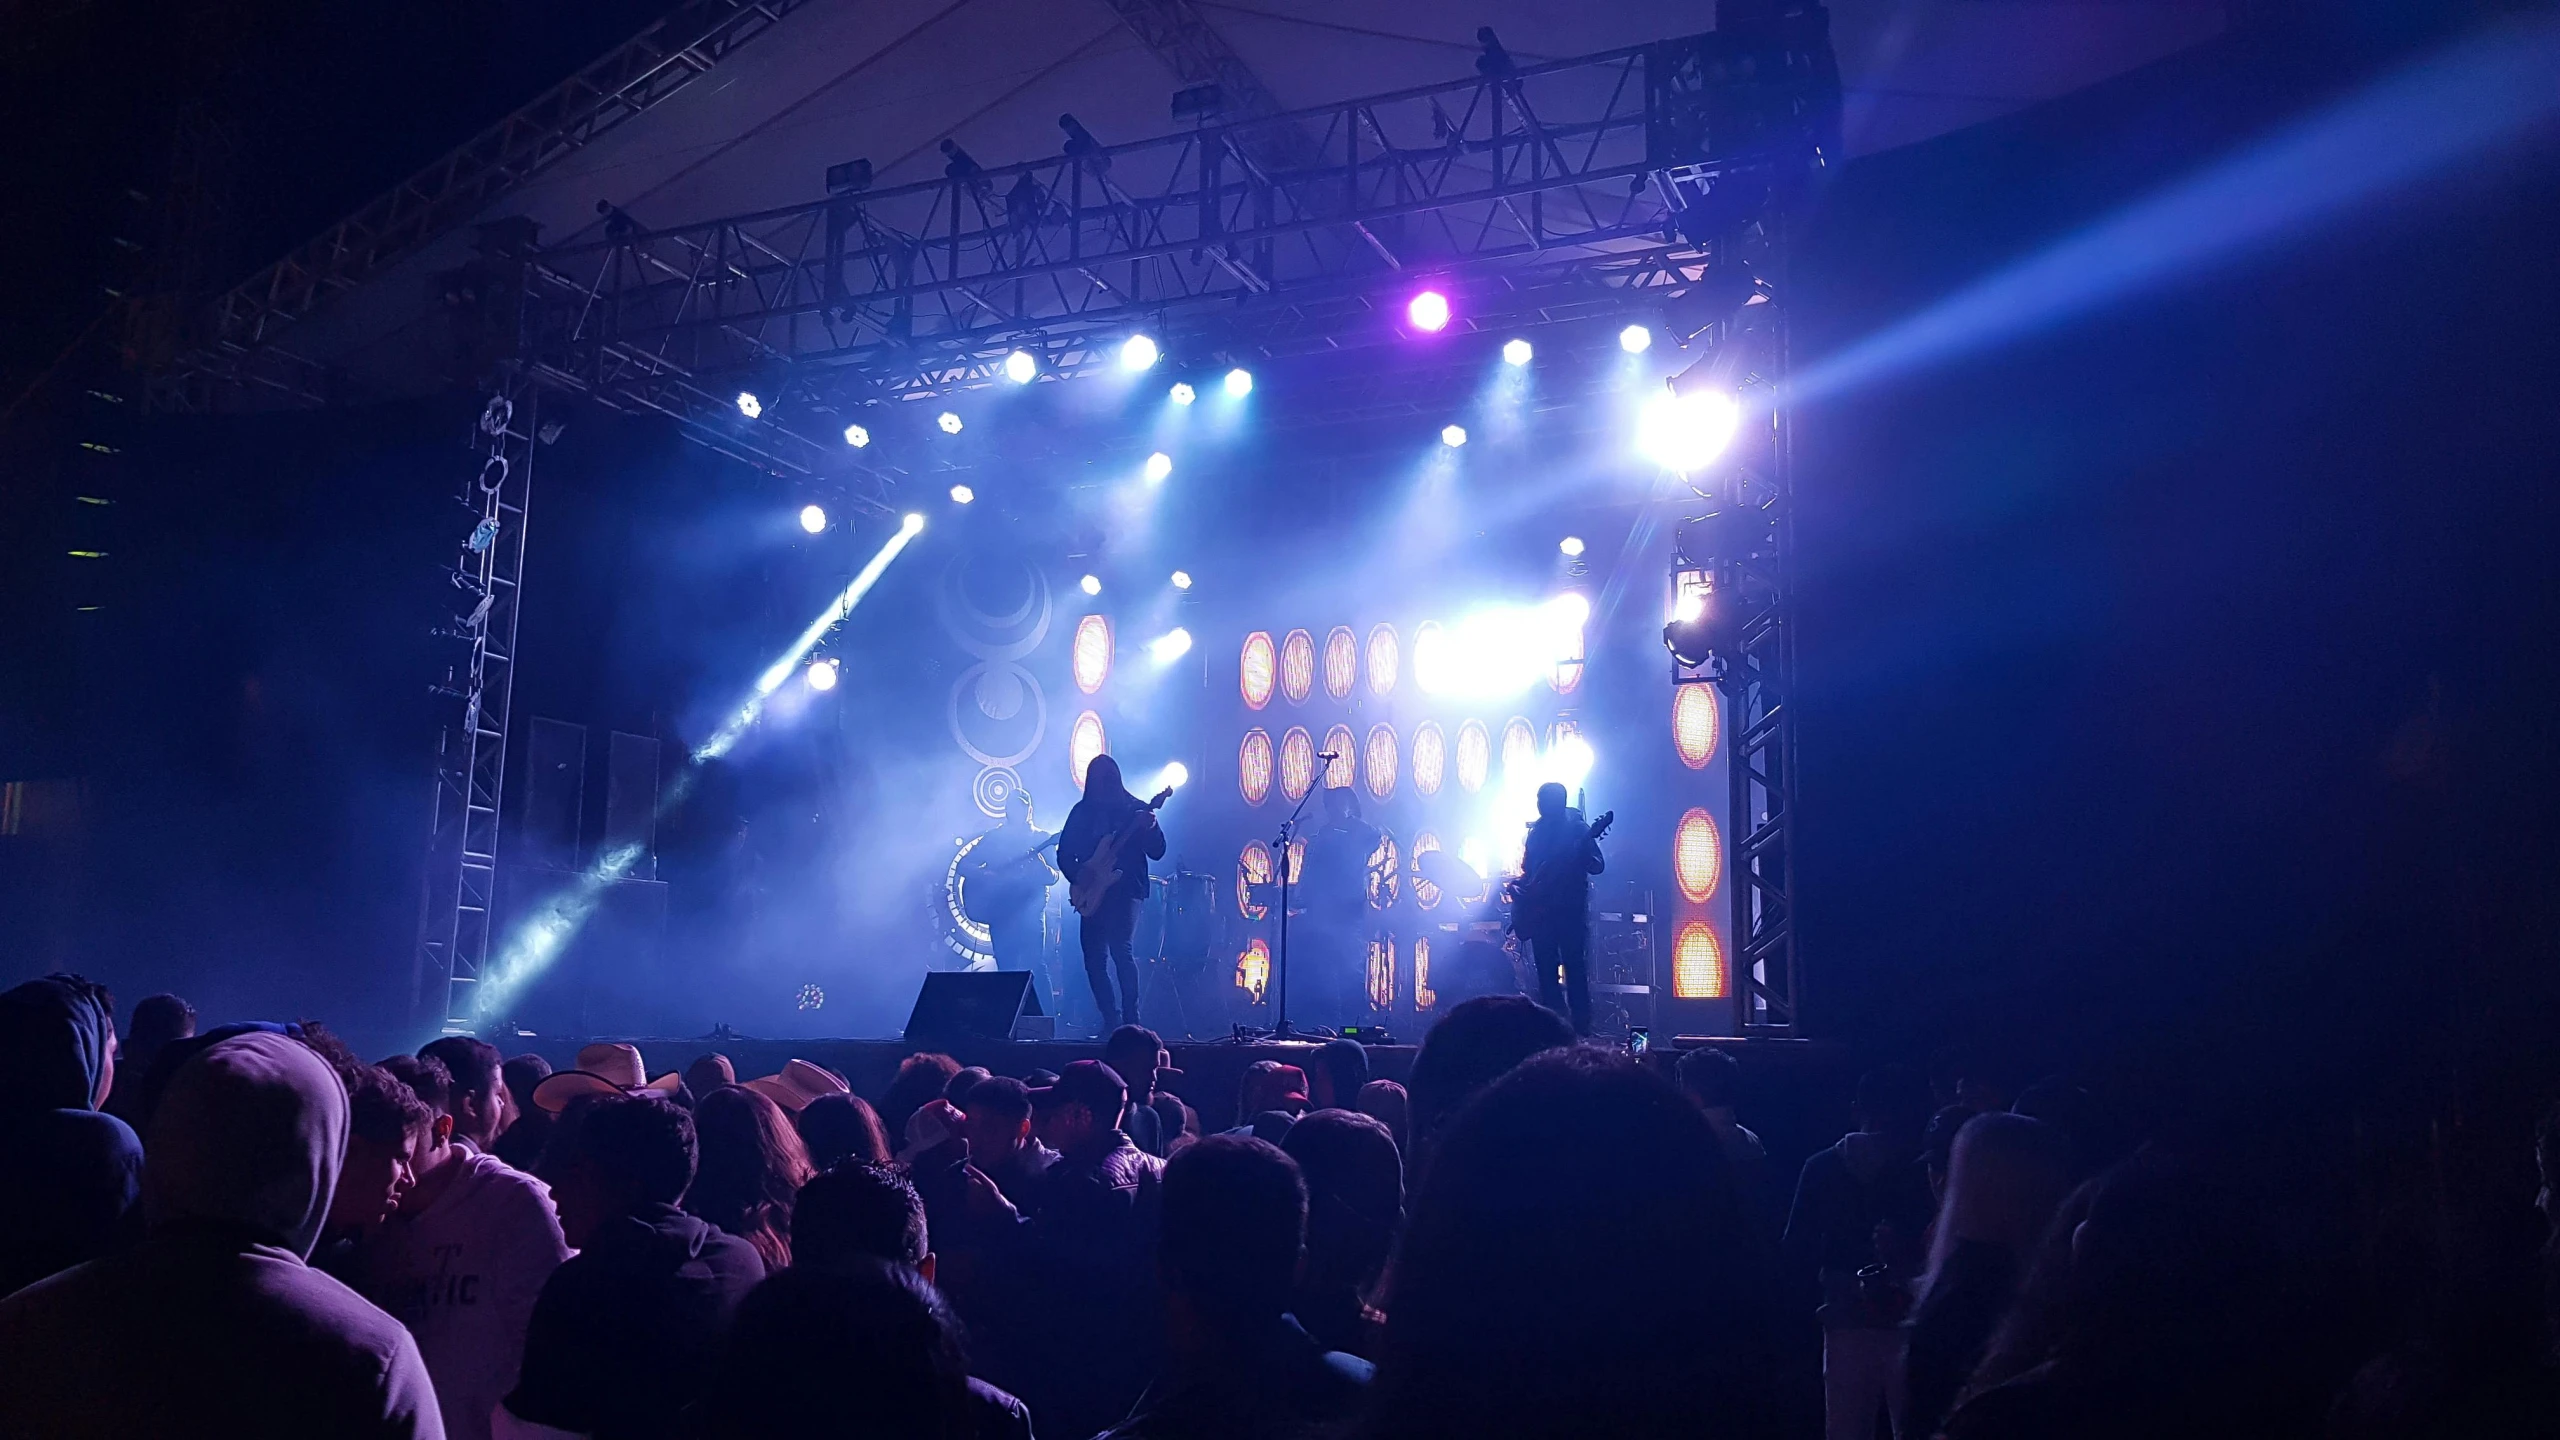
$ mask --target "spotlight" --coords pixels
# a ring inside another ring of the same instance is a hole
[[[1004,372],[1007,378],[1017,384],[1029,384],[1036,378],[1038,373],[1038,362],[1028,351],[1017,349],[1008,354],[1003,363]]]
[[[1586,546],[1583,540],[1577,536],[1568,535],[1560,540],[1558,548],[1561,553],[1568,557],[1579,557],[1585,553]]]
[[[1741,409],[1734,397],[1717,390],[1699,389],[1684,394],[1664,392],[1647,401],[1639,417],[1637,441],[1642,452],[1658,465],[1683,473],[1695,472],[1714,462],[1731,443],[1741,424]]]
[[[1144,473],[1147,480],[1152,483],[1159,483],[1169,477],[1173,469],[1172,457],[1160,451],[1151,454],[1147,459],[1144,466]]]
[[[759,418],[763,410],[762,402],[754,393],[741,391],[738,395],[735,402],[742,415],[751,420]]]
[[[1087,573],[1080,579],[1079,586],[1083,593],[1089,596],[1095,596],[1099,594],[1102,587],[1099,578],[1093,574]]]
[[[1176,590],[1188,591],[1192,586],[1193,581],[1188,571],[1176,570],[1171,574],[1171,583]]]
[[[1502,349],[1502,357],[1505,363],[1514,367],[1526,366],[1533,357],[1534,351],[1532,345],[1524,339],[1515,338],[1506,342]]]
[[[871,439],[870,433],[865,426],[855,423],[847,426],[843,432],[845,442],[850,446],[856,448],[867,447]]]
[[[1707,569],[1684,559],[1677,562],[1673,577],[1674,599],[1672,617],[1665,625],[1662,634],[1664,645],[1679,665],[1686,668],[1706,667],[1715,661],[1715,638],[1710,628],[1708,610],[1712,583]]]
[[[1253,390],[1254,378],[1250,371],[1239,367],[1229,371],[1224,378],[1223,384],[1225,391],[1229,396],[1239,398],[1246,396]]]
[[[937,424],[944,433],[954,435],[960,433],[963,428],[963,421],[955,412],[944,411],[937,418]]]
[[[1640,354],[1649,350],[1653,341],[1652,331],[1642,324],[1630,324],[1619,333],[1618,342],[1622,351],[1631,354]]]
[[[1150,783],[1150,789],[1179,788],[1187,784],[1189,777],[1187,767],[1182,762],[1174,761],[1164,766]]]
[[[1467,442],[1469,436],[1463,427],[1451,423],[1440,432],[1440,438],[1443,445],[1450,448],[1463,447]]]
[[[1196,398],[1196,391],[1188,382],[1177,382],[1171,386],[1169,394],[1173,403],[1184,406],[1192,404]]]
[[[950,489],[949,493],[951,500],[955,503],[965,505],[972,503],[975,497],[972,488],[964,484],[955,484]]]
[[[1160,354],[1159,346],[1151,337],[1144,334],[1136,334],[1127,339],[1120,348],[1119,359],[1122,370],[1133,373],[1142,372],[1157,364]]]
[[[799,523],[804,531],[813,535],[823,532],[827,526],[828,516],[821,506],[813,503],[803,507],[799,514]]]
[[[832,658],[821,658],[810,663],[803,674],[810,689],[823,692],[835,689],[839,679],[838,662]]]
[[[1436,290],[1426,290],[1411,298],[1407,308],[1408,320],[1413,327],[1425,333],[1437,333],[1447,326],[1451,318],[1451,309],[1447,296]]]
[[[1187,629],[1178,627],[1149,642],[1148,647],[1151,656],[1159,666],[1168,664],[1184,655],[1192,648],[1193,640]]]
[[[918,533],[925,527],[925,518],[921,513],[909,512],[903,517],[901,529],[904,534],[911,535]]]

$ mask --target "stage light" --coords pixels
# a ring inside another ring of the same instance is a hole
[[[1564,784],[1569,792],[1581,789],[1596,762],[1596,752],[1580,734],[1569,732],[1556,738],[1550,745],[1541,769],[1542,780]]]
[[[1717,887],[1722,867],[1721,840],[1711,815],[1704,807],[1688,809],[1676,826],[1674,849],[1674,874],[1679,889],[1684,897],[1693,904],[1705,904]]]
[[[1725,968],[1720,946],[1713,931],[1704,920],[1693,920],[1682,924],[1675,941],[1673,957],[1673,995],[1682,999],[1721,999],[1727,994]]]
[[[1452,424],[1444,427],[1440,434],[1441,442],[1445,447],[1454,448],[1463,447],[1467,442],[1469,436],[1463,427]]]
[[[1169,762],[1139,787],[1141,793],[1151,795],[1155,792],[1169,787],[1177,790],[1186,785],[1190,777],[1186,765],[1179,761]]]
[[[1649,350],[1653,342],[1652,332],[1647,326],[1632,323],[1621,330],[1618,339],[1619,347],[1628,354],[1642,354]]]
[[[1254,631],[1247,636],[1242,647],[1239,672],[1240,693],[1249,710],[1264,710],[1272,697],[1277,673],[1276,652],[1270,636],[1266,631]]]
[[[1686,474],[1705,468],[1723,454],[1741,427],[1741,409],[1735,398],[1720,391],[1703,389],[1681,394],[1664,391],[1646,402],[1639,416],[1637,446],[1653,463]]]
[[[1089,573],[1082,576],[1079,582],[1079,587],[1083,593],[1089,596],[1097,596],[1101,590],[1101,582],[1097,576]]]
[[[1008,353],[1003,363],[1004,372],[1007,378],[1018,385],[1030,384],[1037,377],[1039,368],[1036,358],[1026,351],[1018,349]]]
[[[1589,602],[1579,594],[1568,592],[1537,606],[1496,606],[1478,610],[1443,628],[1431,624],[1417,631],[1413,655],[1414,681],[1425,694],[1453,697],[1489,699],[1513,696],[1551,677],[1559,664],[1579,659]]]
[[[696,764],[726,755],[761,715],[766,700],[795,673],[821,640],[852,613],[880,577],[923,526],[922,516],[910,514],[827,609],[814,618],[785,652],[759,676],[752,692],[717,731],[691,753]],[[626,846],[635,857],[640,847]]]
[[[1676,751],[1684,765],[1693,770],[1704,768],[1714,754],[1720,726],[1717,698],[1709,685],[1692,683],[1674,686],[1672,728]]]
[[[1558,546],[1560,553],[1568,557],[1581,557],[1585,552],[1585,543],[1580,537],[1569,535],[1560,540]]]
[[[847,425],[843,432],[843,438],[848,445],[854,448],[867,447],[871,439],[870,433],[865,426],[856,423]]]
[[[1188,591],[1192,586],[1192,578],[1187,571],[1175,570],[1170,577],[1171,583],[1176,590]]]
[[[835,688],[839,678],[837,661],[833,658],[823,658],[810,663],[804,673],[806,682],[811,689],[822,692],[829,691]]]
[[[920,532],[926,525],[925,517],[919,512],[909,512],[902,518],[901,531],[910,536]]]
[[[754,393],[741,391],[734,402],[742,415],[751,420],[759,418],[763,410],[762,402]]]
[[[1173,403],[1183,406],[1191,405],[1196,400],[1196,391],[1188,382],[1177,382],[1170,387],[1169,396]]]
[[[1358,642],[1348,627],[1336,626],[1329,632],[1323,647],[1323,677],[1326,692],[1336,700],[1348,697],[1356,681],[1359,656]]]
[[[949,493],[951,500],[955,503],[964,505],[972,503],[975,497],[973,489],[965,484],[955,484],[950,489]]]
[[[1152,483],[1162,483],[1173,471],[1173,462],[1169,454],[1159,451],[1149,455],[1144,466],[1145,478]]]
[[[828,518],[824,508],[814,503],[804,506],[799,513],[799,522],[802,529],[806,532],[813,535],[823,532],[827,526]]]
[[[1506,364],[1515,367],[1525,366],[1533,359],[1534,351],[1531,343],[1523,339],[1515,338],[1506,342],[1502,350],[1502,358]]]
[[[1254,378],[1250,371],[1240,367],[1229,370],[1224,378],[1223,385],[1226,394],[1235,398],[1242,398],[1251,392],[1254,386]]]
[[[1425,290],[1412,298],[1407,307],[1408,320],[1417,329],[1426,333],[1437,333],[1447,326],[1451,318],[1451,309],[1447,296],[1436,290]]]
[[[1708,612],[1712,597],[1712,581],[1707,569],[1683,559],[1673,574],[1674,597],[1672,618],[1663,629],[1663,642],[1679,666],[1690,668],[1705,666],[1714,658],[1714,642]]]
[[[1159,665],[1168,665],[1190,651],[1194,641],[1187,629],[1177,627],[1165,634],[1150,641],[1148,647],[1151,658]]]
[[[945,434],[956,435],[963,430],[963,420],[954,412],[946,411],[940,413],[936,423]]]
[[[1144,334],[1136,334],[1128,338],[1120,348],[1119,361],[1123,370],[1132,373],[1143,372],[1156,364],[1160,354],[1158,345],[1151,337]]]
[[[1098,614],[1087,614],[1078,621],[1071,643],[1071,676],[1078,689],[1088,695],[1096,693],[1108,679],[1114,654],[1113,631],[1108,618]]]

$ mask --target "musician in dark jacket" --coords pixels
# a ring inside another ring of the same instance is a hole
[[[1079,937],[1084,966],[1104,1029],[1139,1023],[1138,979],[1132,943],[1138,905],[1148,894],[1147,862],[1165,856],[1166,840],[1148,807],[1126,789],[1117,761],[1105,755],[1093,758],[1087,770],[1084,797],[1071,809],[1060,835],[1059,867],[1073,884],[1103,844],[1126,831],[1115,856],[1120,877],[1092,913],[1081,918]],[[1113,1002],[1111,970],[1116,968],[1120,993],[1119,1004]]]
[[[1513,930],[1530,945],[1543,1005],[1569,1014],[1577,1034],[1590,1033],[1590,1000],[1586,958],[1590,877],[1604,872],[1605,864],[1597,842],[1579,811],[1568,806],[1565,786],[1548,782],[1537,791],[1538,818],[1529,828],[1523,853],[1523,874],[1514,908]]]
[[[1054,838],[1034,823],[1032,798],[1028,790],[1016,790],[1007,798],[1004,823],[982,834],[970,854],[964,878],[968,913],[988,926],[996,970],[1033,972],[1044,996],[1054,998],[1044,954],[1043,923],[1048,891],[1058,878],[1042,851]]]

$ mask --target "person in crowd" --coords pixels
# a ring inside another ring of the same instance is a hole
[[[891,1159],[892,1151],[878,1115],[866,1101],[850,1092],[816,1097],[793,1117],[814,1168],[824,1171],[847,1161],[882,1163]]]
[[[1354,1040],[1335,1038],[1322,1042],[1313,1058],[1315,1062],[1306,1072],[1310,1084],[1309,1109],[1352,1109],[1361,1090],[1370,1080],[1370,1065],[1366,1048]]]
[[[801,1139],[780,1107],[762,1093],[731,1085],[703,1096],[694,1111],[699,1150],[698,1171],[683,1203],[687,1211],[752,1244],[769,1271],[790,1265],[790,1214],[794,1197],[815,1171]]]
[[[804,1059],[792,1058],[775,1074],[744,1081],[743,1085],[773,1101],[788,1115],[796,1116],[809,1105],[827,1096],[850,1093],[850,1086],[843,1077],[825,1067]]]
[[[2192,1166],[2147,1153],[2124,1162],[2083,1187],[2062,1209],[2021,1294],[1944,1429],[1947,1440],[2121,1440],[2172,1435],[2214,1440],[2314,1433],[2324,1402],[2286,1350],[2307,1327],[2291,1302],[2301,1291],[2284,1273],[2257,1210]]]
[[[1142,1150],[1161,1159],[1169,1155],[1181,1137],[1183,1126],[1179,1099],[1158,1090],[1159,1075],[1170,1068],[1170,1057],[1156,1031],[1133,1024],[1119,1027],[1105,1039],[1101,1058],[1129,1086],[1129,1108],[1124,1124],[1132,1140]]]
[[[928,1282],[936,1281],[937,1264],[924,1203],[908,1180],[891,1166],[850,1164],[820,1175],[805,1187],[793,1221],[794,1270],[837,1275],[861,1275],[868,1267],[884,1263],[912,1270]],[[972,1436],[1029,1436],[1028,1410],[1019,1399],[973,1376],[967,1381],[979,1419]]]
[[[698,1057],[688,1065],[683,1073],[684,1087],[696,1103],[716,1090],[738,1083],[732,1062],[725,1054],[713,1052]]]
[[[1438,1133],[1475,1094],[1534,1054],[1574,1043],[1574,1033],[1560,1014],[1520,995],[1483,996],[1457,1004],[1426,1033],[1409,1077],[1413,1145],[1406,1158],[1414,1165],[1426,1160]]]
[[[1267,1060],[1248,1063],[1238,1081],[1238,1125],[1226,1134],[1252,1134],[1276,1145],[1292,1123],[1309,1108],[1309,1087],[1305,1071],[1298,1066]]]
[[[1064,820],[1056,854],[1057,868],[1073,885],[1106,842],[1118,841],[1116,867],[1121,877],[1079,922],[1079,946],[1091,995],[1104,1027],[1140,1023],[1138,981],[1132,944],[1138,908],[1149,893],[1148,862],[1166,855],[1166,839],[1151,810],[1126,789],[1118,761],[1102,754],[1087,764],[1084,792]],[[1113,985],[1115,970],[1119,994],[1115,1003]]]
[[[929,1281],[911,1267],[874,1261],[862,1261],[820,1270],[798,1267],[762,1281],[743,1301],[701,1409],[709,1435],[739,1440],[821,1435],[906,1440],[1032,1440],[1031,1416],[1019,1400],[971,1380],[957,1322]]]
[[[101,1109],[132,1126],[138,1117],[140,1088],[162,1048],[173,1041],[195,1036],[198,1014],[190,1003],[176,994],[162,993],[146,996],[136,1004],[118,1050],[116,1079],[106,1104]]]
[[[1290,1308],[1293,1315],[1325,1349],[1367,1357],[1375,1355],[1381,1315],[1370,1305],[1401,1225],[1404,1202],[1404,1178],[1400,1155],[1387,1126],[1371,1117],[1347,1110],[1327,1109],[1306,1116],[1293,1127],[1281,1147],[1299,1167],[1308,1193],[1306,1257]]]
[[[1411,1105],[1409,1093],[1404,1085],[1394,1080],[1374,1079],[1360,1087],[1353,1109],[1378,1120],[1386,1126],[1396,1143],[1400,1155],[1410,1155],[1412,1150]]]
[[[347,1088],[347,1136],[344,1157],[313,1264],[342,1279],[349,1278],[355,1247],[395,1212],[416,1183],[411,1159],[425,1147],[435,1113],[399,1076],[379,1066],[358,1064],[342,1075]],[[417,1065],[414,1057],[396,1057]]]
[[[1121,1128],[1128,1092],[1118,1074],[1097,1060],[1069,1062],[1046,1095],[1034,1094],[1038,1138],[1059,1153],[1041,1187],[1041,1200],[1018,1248],[1035,1272],[1025,1278],[1031,1306],[1059,1328],[1055,1344],[1044,1348],[1036,1378],[1021,1392],[1060,1434],[1090,1434],[1123,1417],[1155,1368],[1153,1351],[1161,1330],[1150,1267],[1164,1162],[1138,1149]]]
[[[441,1064],[451,1079],[450,1103],[438,1107],[451,1123],[451,1139],[487,1153],[520,1115],[514,1098],[504,1081],[501,1055],[493,1044],[470,1036],[444,1036],[420,1048],[417,1054]]]
[[[347,1142],[348,1104],[343,1084],[324,1060],[288,1035],[252,1029],[193,1052],[172,1072],[156,1103],[142,1177],[147,1236],[132,1250],[79,1265],[0,1301],[0,1434],[32,1440],[243,1433],[286,1436],[440,1437],[443,1433],[432,1384],[409,1331],[349,1289],[304,1263],[320,1235]]]
[[[0,1157],[0,1286],[0,1296],[130,1242],[138,1228],[143,1156],[138,1138],[125,1122],[98,1109],[117,1083],[112,998],[103,988],[76,976],[55,974],[0,992]]]
[[[1719,1145],[1746,1197],[1757,1195],[1766,1162],[1766,1149],[1758,1135],[1738,1121],[1737,1108],[1741,1086],[1741,1066],[1733,1054],[1716,1046],[1701,1046],[1682,1054],[1675,1067],[1679,1085],[1702,1107],[1717,1135]]]
[[[1029,1210],[1036,1206],[1039,1186],[1059,1156],[1033,1136],[1030,1092],[1019,1080],[995,1076],[972,1090],[962,1106],[970,1163],[991,1180],[1018,1209]]]
[[[940,1097],[961,1067],[952,1056],[936,1052],[919,1052],[904,1059],[876,1108],[885,1133],[891,1137],[903,1137],[909,1115],[928,1100]]]
[[[1373,1373],[1367,1361],[1324,1348],[1288,1312],[1304,1247],[1308,1196],[1295,1162],[1277,1148],[1249,1137],[1216,1136],[1188,1147],[1165,1167],[1158,1263],[1166,1314],[1166,1365],[1125,1422],[1107,1432],[1108,1440],[1222,1440],[1226,1437],[1296,1436],[1349,1419]]]
[[[434,1053],[384,1062],[435,1113],[413,1163],[415,1183],[391,1217],[359,1239],[348,1272],[359,1293],[409,1327],[432,1378],[448,1436],[487,1437],[496,1404],[514,1387],[532,1309],[545,1282],[569,1254],[547,1186],[459,1137],[458,1098],[471,1093],[447,1072]],[[487,1066],[487,1086],[501,1093],[495,1048],[474,1040],[470,1050],[450,1045],[450,1036],[425,1048]],[[471,1109],[483,1125],[494,1113],[491,1095],[484,1089]]]
[[[500,1133],[490,1152],[510,1165],[529,1174],[535,1171],[553,1128],[554,1116],[533,1104],[533,1092],[553,1070],[548,1061],[539,1054],[528,1053],[508,1058],[501,1067],[501,1075],[515,1119]]]
[[[1378,1367],[1360,1436],[1483,1440],[1771,1434],[1768,1259],[1752,1243],[1714,1135],[1699,1108],[1671,1084],[1623,1056],[1575,1047],[1536,1057],[1492,1083],[1448,1125],[1423,1176],[1388,1281]]]
[[[948,1100],[936,1098],[919,1107],[909,1119],[904,1143],[897,1156],[926,1205],[927,1214],[939,1232],[950,1238],[974,1231],[978,1213],[987,1210],[980,1187],[987,1182],[973,1174],[966,1116]],[[994,1223],[1006,1227],[1018,1222],[1015,1217],[998,1217]]]
[[[1971,1117],[1956,1136],[1925,1273],[1908,1327],[1905,1367],[1904,1432],[1913,1436],[1935,1436],[2008,1310],[2054,1214],[2069,1189],[2067,1142],[2048,1126],[2023,1116],[1997,1113]]]
[[[1921,1161],[1934,1200],[1943,1205],[1957,1138],[1966,1124],[1981,1113],[1961,1104],[1950,1104],[1938,1109],[1929,1119],[1923,1133]]]
[[[940,1097],[957,1106],[961,1103],[970,1089],[991,1076],[991,1071],[981,1066],[968,1066],[955,1073],[947,1083]]]
[[[1935,1207],[1918,1157],[1931,1102],[1925,1080],[1907,1067],[1886,1066],[1859,1078],[1853,1109],[1854,1129],[1836,1144],[1806,1159],[1780,1243],[1790,1269],[1819,1283],[1826,1427],[1829,1440],[1871,1440],[1879,1411],[1888,1414],[1899,1429],[1902,1329],[1908,1306],[1908,1283],[1924,1253],[1918,1249]]]
[[[499,1437],[524,1434],[524,1423],[607,1440],[679,1435],[682,1412],[698,1395],[733,1312],[766,1271],[754,1247],[678,1208],[694,1178],[698,1154],[693,1117],[662,1094],[612,1092],[583,1100],[560,1134],[553,1192],[565,1240],[576,1252],[544,1284],[530,1319],[519,1382],[492,1423]]]

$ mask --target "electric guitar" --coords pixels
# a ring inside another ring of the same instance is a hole
[[[1059,842],[1059,836],[1053,834],[1032,848],[997,859],[974,854],[961,888],[961,907],[966,917],[982,925],[1009,916],[1033,902],[1055,880],[1049,866],[1038,857]]]
[[[1551,856],[1513,885],[1514,902],[1508,928],[1511,933],[1520,933],[1524,917],[1535,928],[1543,923],[1559,900],[1560,883],[1583,864],[1583,850],[1578,845],[1572,853]],[[1614,821],[1614,811],[1605,812],[1588,828],[1584,843],[1597,842],[1605,836]]]
[[[1116,830],[1104,839],[1071,879],[1069,903],[1079,916],[1090,918],[1123,877],[1122,849],[1131,843],[1173,793],[1173,787],[1169,785],[1158,792]]]

